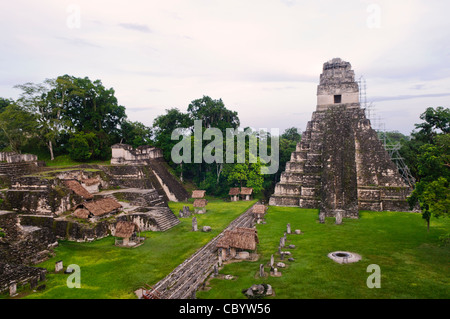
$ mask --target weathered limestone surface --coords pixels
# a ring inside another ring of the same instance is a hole
[[[53,247],[57,245],[56,238],[51,229],[43,227],[22,225],[20,222],[19,216],[14,212],[4,211],[0,211],[0,226],[5,234],[4,238],[0,238],[0,260],[8,263],[19,264],[35,264],[46,259],[50,254]]]
[[[324,66],[317,92],[318,100],[317,108],[308,124],[300,142],[291,156],[270,200],[268,205],[283,206],[297,206],[307,208],[319,208],[327,216],[335,216],[335,211],[341,209],[345,211],[344,217],[358,218],[358,210],[409,210],[406,199],[410,191],[398,172],[396,167],[383,147],[359,103],[359,90],[349,63],[336,58],[324,64]]]
[[[24,285],[29,283],[32,289],[36,288],[37,285],[40,281],[45,280],[47,270],[44,268],[31,267],[23,265],[9,264],[2,261],[0,263],[0,292],[7,291],[12,283],[14,283],[17,285]]]

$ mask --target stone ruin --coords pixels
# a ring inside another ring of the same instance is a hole
[[[189,195],[178,180],[171,175],[159,151],[150,147],[142,147],[137,150],[141,154],[133,159],[126,152],[122,164],[96,165],[85,164],[63,169],[46,167],[33,155],[0,152],[0,183],[2,187],[0,194],[0,261],[5,264],[0,270],[8,273],[7,282],[0,279],[0,290],[9,289],[13,292],[28,280],[34,288],[39,272],[28,266],[42,262],[54,254],[53,250],[58,244],[58,240],[65,240],[81,242],[92,241],[116,234],[118,223],[133,223],[142,231],[166,231],[181,222],[168,206],[168,200],[179,201],[188,199]],[[125,147],[130,154],[134,150]],[[88,214],[80,213],[84,209]],[[78,208],[80,215],[75,214]],[[117,207],[111,204],[119,203]],[[90,218],[91,214],[97,218]]]
[[[317,91],[317,107],[302,137],[281,175],[280,182],[276,184],[274,194],[270,197],[269,205],[280,206],[292,206],[306,208],[319,208],[322,217],[336,217],[336,213],[343,214],[338,218],[359,218],[359,210],[388,211],[409,211],[406,198],[411,191],[403,179],[378,138],[376,131],[372,129],[370,122],[366,117],[359,100],[359,88],[349,62],[336,58],[324,64]]]
[[[158,148],[149,146],[141,146],[135,149],[131,145],[119,143],[111,146],[112,152],[111,165],[122,164],[147,164],[151,159],[160,158],[163,156],[162,150]]]

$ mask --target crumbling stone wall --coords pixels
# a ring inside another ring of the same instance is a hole
[[[20,223],[19,215],[14,212],[1,211],[0,214],[0,226],[4,231],[5,235],[6,236],[0,239],[0,260],[8,263],[19,264],[35,264],[47,259],[52,252],[52,248],[57,244],[56,237],[51,230],[45,227],[31,226],[25,226]]]

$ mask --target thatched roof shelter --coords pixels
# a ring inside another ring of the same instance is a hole
[[[257,204],[253,206],[252,213],[255,214],[265,214],[266,208],[266,206],[261,204]]]
[[[235,196],[240,194],[240,189],[237,187],[232,187],[234,188],[230,188],[229,195],[231,196]]]
[[[139,230],[138,226],[135,223],[127,221],[119,221],[116,225],[115,233],[115,237],[128,238],[132,236],[134,232]]]
[[[194,207],[202,208],[206,206],[207,202],[207,200],[205,199],[195,199],[194,203],[193,204]]]
[[[88,210],[84,208],[79,208],[74,211],[73,216],[77,218],[85,219],[89,218],[90,213],[89,210]]]
[[[206,192],[205,190],[194,190],[192,193],[192,198],[196,199],[200,199],[204,197]]]
[[[89,213],[96,217],[105,215],[113,212],[121,208],[122,206],[117,200],[113,198],[108,197],[106,198],[102,198],[97,200],[85,202],[76,206],[76,211],[81,208],[85,209],[85,210],[89,211]]]
[[[243,187],[242,186],[240,193],[242,195],[251,195],[253,192],[253,188]]]
[[[256,250],[256,246],[259,242],[256,229],[252,228],[239,227],[233,230],[229,230],[225,231],[223,236],[217,241],[216,247],[228,249],[229,248],[233,248],[245,250]]]
[[[93,195],[86,190],[77,180],[68,180],[64,181],[65,186],[71,190],[76,194],[80,196],[85,199],[92,199],[93,197]]]

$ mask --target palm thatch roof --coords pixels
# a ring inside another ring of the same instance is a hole
[[[259,242],[256,229],[250,228],[239,227],[233,230],[229,230],[225,231],[223,236],[217,241],[216,247],[221,248],[235,248],[245,250],[255,250],[256,246]]]
[[[243,187],[242,186],[240,193],[242,195],[251,195],[253,191],[253,188]]]
[[[266,209],[265,205],[259,204],[255,204],[257,205],[254,205],[252,210],[253,214],[265,214]]]
[[[75,210],[73,214],[74,217],[79,218],[85,219],[89,218],[90,213],[87,209],[81,208],[79,208]]]
[[[68,180],[64,181],[65,186],[71,190],[76,194],[84,198],[85,199],[92,199],[93,197],[93,195],[86,190],[77,180]]]
[[[206,206],[207,202],[207,200],[205,199],[195,199],[193,205],[195,207],[202,208]]]
[[[76,206],[76,209],[83,208],[87,210],[95,216],[101,216],[110,213],[114,212],[116,210],[120,209],[122,206],[116,199],[107,197],[108,198],[102,198],[97,200],[86,202],[83,203]]]
[[[126,238],[130,238],[133,234],[134,232],[139,230],[138,226],[135,223],[127,221],[120,221],[116,224],[115,235],[117,237]]]
[[[194,190],[192,193],[192,198],[197,199],[203,198],[205,195],[206,191],[204,190]]]
[[[229,195],[233,196],[238,195],[239,195],[240,191],[238,187],[233,187],[235,188],[230,188]]]

